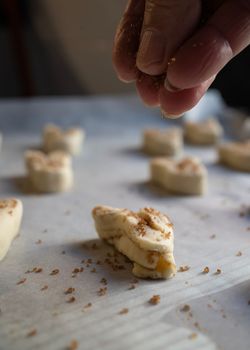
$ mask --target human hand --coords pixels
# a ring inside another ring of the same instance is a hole
[[[205,93],[221,69],[237,54],[250,44],[250,0],[130,0],[118,27],[114,42],[113,61],[116,72],[120,79],[126,82],[135,81],[139,95],[147,105],[160,107],[164,113],[171,117],[176,117],[197,104],[200,99]]]

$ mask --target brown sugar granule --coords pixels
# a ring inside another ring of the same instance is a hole
[[[20,285],[25,283],[27,279],[25,278],[22,279],[18,282],[15,284]]]
[[[67,350],[74,350],[78,349],[78,342],[76,340],[72,340],[68,346],[67,345]]]
[[[94,268],[89,272],[93,273],[96,273],[96,268]]]
[[[96,265],[101,265],[101,261],[99,259],[96,263]]]
[[[98,248],[98,245],[95,243],[92,244],[92,249],[95,250],[99,249]]]
[[[39,290],[44,291],[48,289],[48,285],[45,285]]]
[[[213,274],[217,275],[221,274],[222,270],[221,272],[221,269],[217,268],[216,272]]]
[[[156,305],[160,303],[160,298],[161,300],[160,295],[154,295],[149,299],[149,303],[152,305]]]
[[[84,268],[82,267],[80,267],[80,272],[83,272],[84,270]]]
[[[132,290],[136,288],[134,284],[132,284],[128,289],[128,290]]]
[[[70,297],[67,301],[67,303],[71,303],[75,302],[76,298],[74,296]]]
[[[242,252],[240,251],[239,250],[236,254],[236,256],[239,256],[237,257],[242,256]]]
[[[104,296],[105,295],[107,291],[107,287],[102,287],[104,288],[100,288],[97,293],[99,296]]]
[[[85,305],[84,308],[85,309],[92,307],[92,303],[89,303]]]
[[[129,309],[127,308],[122,308],[124,309],[120,310],[118,314],[121,315],[127,314],[129,311]]]
[[[85,259],[84,259],[80,262],[84,264],[85,263]]]
[[[75,292],[75,288],[71,287],[70,287],[66,290],[65,290],[64,294],[67,294],[65,295],[70,294],[74,292]]]
[[[42,240],[40,239],[36,241],[35,244],[41,244],[42,242]]]
[[[27,333],[27,337],[32,337],[36,335],[37,335],[37,330],[36,329],[32,329],[31,331]]]
[[[210,239],[215,239],[216,237],[216,235],[214,234],[210,236]]]
[[[92,264],[92,259],[90,258],[86,260],[88,261],[87,262],[88,264]]]
[[[52,270],[50,274],[51,276],[56,275],[59,273],[59,269],[55,269],[53,270]]]
[[[209,271],[209,267],[206,266],[203,270],[202,273],[205,274],[209,273],[210,269]]]
[[[37,269],[33,272],[37,273],[40,273],[44,270],[40,267],[39,268],[35,268]]]
[[[65,255],[67,253],[64,251],[62,251],[61,254]]]
[[[105,284],[103,285],[107,285],[107,279],[106,278],[102,278],[100,281],[100,283]]]
[[[190,266],[186,265],[184,266],[180,266],[178,270],[178,272],[185,272],[189,270],[190,268]]]
[[[80,272],[80,268],[74,268],[72,271],[73,274],[79,273]]]
[[[193,340],[197,338],[197,333],[192,333],[187,337],[192,340]]]
[[[179,310],[182,312],[189,312],[191,308],[190,307],[188,304],[186,304]]]

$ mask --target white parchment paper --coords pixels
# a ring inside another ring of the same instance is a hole
[[[77,340],[79,349],[134,349],[210,349],[243,350],[249,348],[250,308],[250,217],[239,215],[242,205],[250,205],[250,175],[224,169],[216,163],[216,154],[213,148],[199,148],[185,147],[185,153],[199,156],[207,166],[209,173],[209,191],[205,197],[192,197],[170,196],[148,183],[148,159],[139,151],[142,128],[148,126],[163,126],[167,124],[157,112],[145,110],[135,98],[109,99],[94,100],[34,100],[27,109],[27,102],[17,101],[0,103],[0,124],[5,130],[3,148],[0,158],[0,183],[1,197],[15,196],[23,200],[24,208],[24,217],[20,235],[14,242],[6,258],[0,265],[0,350],[67,349],[72,340]],[[90,213],[97,203],[137,210],[141,207],[150,206],[167,213],[175,223],[175,257],[178,266],[190,265],[188,272],[179,273],[169,281],[140,281],[134,284],[134,278],[131,273],[131,265],[120,255],[117,264],[125,267],[115,272],[105,260],[114,250],[98,240]],[[23,154],[25,150],[39,145],[41,127],[48,119],[63,125],[80,124],[85,126],[87,133],[83,154],[74,160],[75,188],[69,193],[53,195],[39,195],[23,192],[24,171]],[[155,294],[161,295],[161,302],[153,307],[147,301]],[[98,296],[98,290],[105,286],[99,281],[103,278],[107,279],[107,293],[103,296]],[[75,288],[75,302],[67,302],[71,296],[64,293],[70,287]],[[26,274],[26,270],[41,266],[43,272]],[[72,278],[72,271],[83,266],[85,270]],[[4,115],[12,119],[12,128],[2,119]],[[184,304],[190,305],[190,312],[180,311]],[[124,307],[129,309],[128,314],[118,314]],[[201,273],[206,265],[211,271],[207,274]],[[53,276],[49,273],[54,269],[59,269],[59,273]],[[35,328],[36,336],[26,336]],[[25,283],[16,285],[23,278],[27,279]],[[18,122],[18,131],[15,127],[15,117]],[[91,259],[89,266],[85,265],[87,259]],[[83,308],[88,303],[93,305],[88,308]],[[214,274],[219,267],[221,274]],[[41,290],[47,284],[48,290]],[[28,123],[32,118],[32,126]]]

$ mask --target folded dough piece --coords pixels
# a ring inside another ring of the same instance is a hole
[[[161,157],[153,159],[150,164],[151,180],[156,183],[163,187],[168,191],[180,194],[191,195],[202,195],[206,191],[207,185],[207,171],[205,167],[197,158],[191,157],[187,157],[177,161],[178,160],[169,159]]]
[[[218,153],[219,161],[223,164],[231,168],[241,171],[250,172],[250,140],[248,140],[244,142],[230,142],[219,145],[218,150],[217,148]]]
[[[50,124],[45,126],[43,134],[43,148],[45,152],[49,152],[59,150],[67,152],[72,155],[76,155],[81,152],[85,134],[82,128],[71,128],[65,131],[54,125]]]
[[[217,120],[217,119],[211,117],[203,121],[196,122],[186,121],[184,125],[184,135],[187,142],[192,144],[201,145],[211,145],[216,144],[223,134],[223,130],[221,125],[220,124]]]
[[[45,192],[49,193],[56,192],[61,192],[69,190],[73,184],[73,173],[71,163],[71,159],[69,155],[65,152],[59,151],[52,152],[47,155],[42,152],[38,151],[26,151],[25,156],[26,168],[28,173],[28,177],[32,184],[35,189],[41,192]]]
[[[0,201],[0,261],[5,257],[8,251],[13,240],[17,235],[19,231],[21,223],[23,213],[23,209],[22,202],[17,199],[4,199]]]
[[[98,206],[93,209],[92,213],[95,223],[96,230],[100,237],[116,247],[117,250],[125,255],[134,263],[133,274],[139,277],[157,279],[167,279],[173,277],[176,272],[176,268],[173,253],[173,242],[174,238],[173,229],[173,225],[167,216],[152,208],[143,208],[138,212],[134,212],[124,209],[113,208],[106,206]]]
[[[143,136],[143,150],[147,153],[151,155],[159,155],[174,156],[181,152],[183,144],[183,139],[182,130],[179,128],[171,128],[167,129],[162,129],[164,130],[156,129],[145,129]]]

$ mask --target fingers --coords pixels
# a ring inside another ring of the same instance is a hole
[[[166,72],[167,64],[171,56],[187,37],[191,34],[198,22],[201,10],[199,0],[190,0],[186,1],[174,0],[146,0],[143,24],[139,49],[136,63],[139,70],[147,74],[154,75],[158,75]]]
[[[219,72],[228,62],[231,59],[242,50],[250,43],[250,4],[249,0],[231,0],[224,3],[204,26],[178,50],[174,56],[175,59],[172,65],[169,66],[167,74],[167,80],[165,85],[167,89],[171,90],[171,86],[183,89],[189,89],[200,84]]]
[[[118,26],[114,41],[113,54],[113,63],[117,74],[120,79],[126,82],[135,81],[138,71],[136,67],[136,54],[138,50],[140,36],[144,10],[145,0],[130,0],[123,16]]]
[[[159,76],[155,77],[150,76],[143,73],[140,73],[140,75],[136,82],[136,85],[137,91],[139,95],[145,104],[148,106],[154,107],[159,106],[159,91],[161,86],[163,86],[165,75],[163,77]]]
[[[162,86],[159,92],[159,102],[162,110],[166,117],[172,118],[176,118],[182,115],[188,110],[192,108],[198,103],[214,80],[215,76],[209,79],[198,86],[193,88],[180,91],[176,92],[169,92]]]

